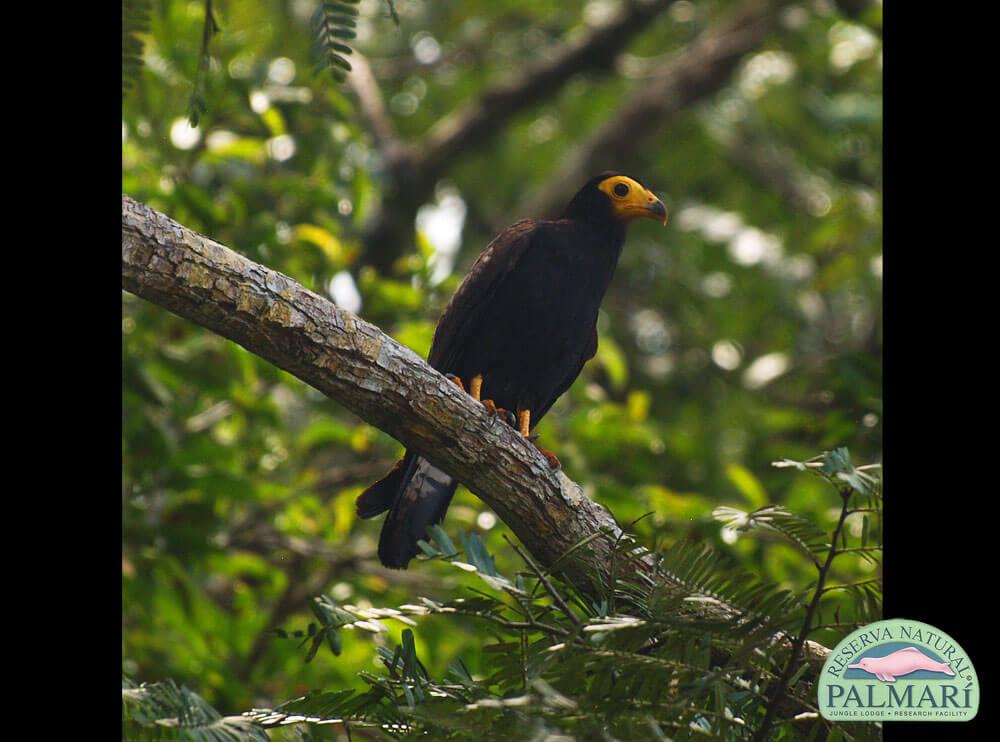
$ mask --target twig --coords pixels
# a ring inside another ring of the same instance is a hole
[[[882,553],[882,547],[878,546],[873,547],[854,547],[841,549],[839,553],[844,554],[854,553],[858,554],[875,553]]]
[[[517,207],[518,215],[550,216],[570,194],[575,185],[596,173],[609,168],[622,169],[640,150],[649,135],[666,125],[677,114],[720,90],[729,80],[740,59],[763,42],[772,26],[778,3],[748,2],[730,19],[703,32],[663,69],[663,74],[641,86],[624,101],[593,135],[562,158],[563,164],[549,180],[543,193],[530,194]]]
[[[554,587],[532,558],[521,549],[505,534],[502,535],[504,539],[529,566],[544,586],[546,590],[566,616],[577,626],[583,625],[580,620],[570,608],[562,596]]]
[[[883,578],[879,577],[852,583],[845,585],[837,585],[824,588],[825,593],[838,590],[848,590],[859,586],[871,584],[881,584]],[[843,551],[839,552],[843,554]]]
[[[404,146],[398,136],[393,123],[386,110],[384,99],[369,62],[365,56],[355,50],[352,56],[352,69],[347,78],[348,83],[357,95],[361,112],[374,137],[376,146],[387,157],[394,157]]]
[[[805,614],[802,627],[797,636],[793,639],[791,653],[784,671],[767,707],[764,719],[752,739],[756,742],[764,740],[773,723],[778,710],[778,705],[784,696],[791,678],[798,664],[803,645],[810,633],[810,628],[824,591],[824,585],[834,559],[839,553],[836,546],[848,514],[852,491],[848,487],[840,490],[843,502],[841,512],[831,538],[831,545],[824,564],[820,571],[814,592]]]
[[[206,109],[206,103],[204,94],[205,84],[205,78],[209,65],[209,47],[212,37],[220,31],[212,9],[212,0],[205,0],[204,9],[204,20],[198,66],[192,91],[189,101],[188,112],[189,123],[193,127],[197,127],[201,115]]]

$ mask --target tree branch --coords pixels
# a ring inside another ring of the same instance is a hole
[[[739,126],[726,145],[726,154],[746,176],[777,195],[792,210],[815,214],[817,199],[822,198],[823,193],[812,181],[808,172],[797,160],[789,148],[772,139],[768,139],[765,133],[751,126]]]
[[[778,2],[750,2],[729,20],[704,32],[658,74],[632,94],[593,136],[571,153],[557,173],[549,179],[547,189],[519,206],[518,213],[524,216],[544,216],[553,214],[572,194],[574,188],[593,174],[608,169],[619,169],[635,158],[650,135],[661,129],[678,113],[718,92],[727,82],[740,59],[760,45],[772,27]]]
[[[385,153],[388,176],[383,201],[388,208],[378,208],[366,227],[364,236],[365,262],[384,273],[412,240],[413,223],[418,208],[428,197],[437,181],[458,157],[470,150],[486,144],[518,114],[555,94],[563,85],[578,74],[595,69],[610,69],[617,55],[657,16],[676,0],[629,0],[611,20],[580,40],[568,43],[549,59],[530,68],[514,81],[500,84],[486,91],[475,101],[445,117],[431,129],[419,145],[397,148],[391,153]],[[381,135],[376,131],[376,141]]]
[[[599,595],[619,544],[632,542],[607,510],[591,500],[562,472],[553,472],[534,446],[413,353],[374,327],[281,274],[255,263],[123,194],[122,199],[122,288],[235,342],[309,384],[413,449],[466,485],[499,515],[538,562],[589,594]],[[630,578],[652,584],[671,578],[660,571],[651,553],[629,561]],[[716,601],[702,609],[723,621],[741,621],[739,612]],[[813,642],[805,643],[805,654],[814,659],[824,658],[829,650]],[[586,548],[573,548],[586,541]]]
[[[771,689],[771,699],[767,706],[765,717],[753,736],[753,742],[764,742],[782,703],[786,699],[785,695],[792,676],[799,663],[804,643],[811,629],[812,622],[824,593],[824,586],[834,560],[839,553],[837,547],[847,517],[850,513],[849,505],[852,493],[849,487],[839,490],[842,500],[841,512],[831,538],[831,544],[825,562],[819,568],[819,573],[813,595],[804,615],[802,628],[797,636],[792,640],[792,649],[785,668],[780,677],[777,685]]]
[[[497,86],[483,94],[479,100],[443,119],[428,134],[421,165],[439,176],[446,163],[468,150],[488,140],[507,125],[510,119],[525,109],[549,98],[567,82],[581,72],[596,69],[610,69],[621,50],[659,14],[671,5],[674,0],[632,0],[610,21],[594,30],[590,35],[574,43],[569,43],[550,59],[528,70],[515,81]]]
[[[394,125],[386,109],[384,99],[368,59],[363,55],[355,50],[351,61],[352,69],[348,76],[347,81],[357,96],[362,117],[372,133],[376,146],[384,158],[388,159],[391,169],[395,161],[408,155],[406,145],[399,139]]]

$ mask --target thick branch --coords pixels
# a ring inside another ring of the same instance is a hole
[[[615,544],[627,538],[608,511],[591,500],[562,472],[552,472],[536,448],[409,350],[374,327],[281,274],[255,263],[124,195],[122,199],[122,287],[239,344],[331,397],[366,421],[392,435],[453,476],[490,505],[540,563],[549,570],[558,562],[558,572],[584,591],[599,595],[604,572],[615,562]],[[654,559],[649,554],[631,562],[632,579],[653,582],[670,577],[658,572]],[[738,621],[740,616],[718,602],[710,611],[719,619]],[[809,643],[806,653],[817,659],[829,652],[819,644]],[[586,549],[573,548],[587,539]]]
[[[525,109],[548,99],[573,77],[582,72],[593,69],[610,69],[621,50],[659,14],[672,4],[673,0],[632,0],[610,21],[594,30],[590,35],[574,43],[569,43],[550,59],[528,70],[516,80],[489,90],[477,101],[445,118],[429,132],[422,166],[439,175],[444,165],[468,149],[486,141],[507,125],[510,119]]]
[[[727,82],[742,57],[761,45],[771,28],[779,2],[752,2],[721,26],[709,28],[658,74],[636,90],[596,133],[571,153],[554,177],[550,178],[548,190],[518,207],[521,215],[550,216],[571,196],[575,187],[595,173],[608,169],[621,169],[641,152],[650,135],[666,126],[678,113],[718,92]]]
[[[590,543],[600,565],[622,533],[610,513],[583,495],[581,488],[560,472],[552,472],[537,449],[424,362],[420,357],[376,328],[289,279],[187,229],[163,215],[123,195],[122,200],[122,288],[232,340],[326,394],[368,422],[393,436],[460,480],[492,507],[542,564],[548,566],[582,539],[605,530],[609,534]],[[581,556],[567,560],[563,570],[577,584],[593,586]]]

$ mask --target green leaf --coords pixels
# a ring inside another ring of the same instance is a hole
[[[438,525],[432,525],[427,528],[427,532],[431,537],[433,542],[438,548],[440,552],[447,558],[451,558],[458,555],[458,550],[445,531]]]
[[[768,499],[764,488],[757,478],[747,469],[741,465],[734,463],[727,465],[725,470],[727,477],[746,499],[753,508],[761,508],[767,504]]]

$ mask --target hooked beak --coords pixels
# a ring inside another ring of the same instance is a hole
[[[648,204],[646,207],[646,216],[662,221],[662,224],[666,225],[669,219],[667,210],[663,202],[650,193],[649,195],[653,198],[653,202]]]

